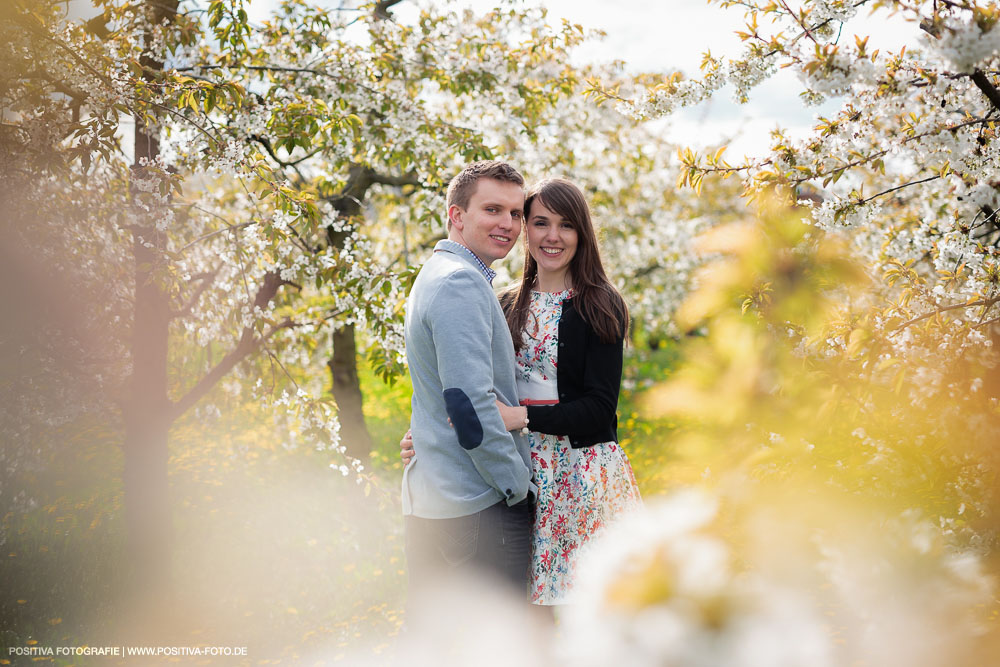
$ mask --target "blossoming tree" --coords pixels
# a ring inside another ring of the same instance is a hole
[[[360,414],[353,327],[361,324],[375,340],[369,354],[388,376],[399,368],[401,303],[408,273],[384,235],[410,235],[417,250],[442,229],[441,189],[457,166],[532,137],[531,130],[573,86],[574,70],[560,63],[582,34],[574,25],[550,30],[538,11],[504,10],[484,16],[426,9],[412,27],[388,19],[393,2],[372,3],[349,13],[318,9],[296,0],[286,1],[264,26],[251,28],[242,1],[126,3],[108,0],[96,3],[101,12],[89,21],[64,21],[60,3],[21,1],[3,5],[3,175],[5,272],[32,280],[21,310],[34,318],[14,326],[26,362],[8,390],[14,412],[3,423],[16,443],[30,440],[30,425],[59,424],[86,414],[120,415],[124,433],[126,514],[139,575],[162,576],[169,551],[168,436],[171,425],[234,372],[247,376],[261,396],[272,394],[295,415],[300,439],[342,452],[363,433],[339,433],[336,415]],[[338,410],[293,370],[313,361],[333,336],[332,372]],[[414,217],[395,228],[365,219],[371,201],[406,203]],[[33,456],[31,448],[16,447],[11,458]],[[80,382],[62,382],[68,370]]]
[[[791,277],[764,266],[742,287],[745,312],[765,318],[775,335],[788,336],[804,369],[819,370],[827,396],[816,408],[827,421],[812,420],[796,446],[806,446],[827,425],[835,432],[844,418],[854,422],[853,435],[831,436],[823,459],[831,476],[860,476],[869,490],[879,489],[883,498],[907,499],[935,515],[943,529],[967,544],[995,545],[997,524],[995,496],[986,480],[997,472],[998,394],[995,369],[1000,307],[1000,145],[996,140],[996,122],[1000,115],[997,73],[1000,33],[996,3],[838,0],[721,2],[717,4],[743,9],[747,18],[741,55],[725,59],[705,54],[700,77],[687,79],[676,73],[632,96],[595,82],[591,92],[630,116],[653,119],[707,99],[729,86],[738,102],[746,102],[756,86],[782,68],[798,75],[806,103],[840,100],[840,109],[800,139],[776,129],[768,154],[729,161],[721,151],[682,150],[680,184],[697,188],[717,177],[738,179],[750,201],[776,189],[787,201],[808,207],[812,228],[797,241],[806,245],[822,237],[842,237],[866,281],[865,289],[843,285],[835,300],[838,315],[802,312],[785,319],[769,310],[780,281]],[[841,41],[850,28],[863,32],[862,11],[895,12],[913,27],[913,42],[897,53],[884,52],[862,35]],[[849,464],[860,448],[874,453],[875,468]],[[792,372],[789,386],[764,383],[785,395],[798,382]],[[937,444],[914,449],[912,442]]]

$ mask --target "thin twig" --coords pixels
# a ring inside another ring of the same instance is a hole
[[[876,198],[893,192],[910,186],[924,183],[938,179],[943,177],[939,174],[921,180],[913,181],[891,188],[871,196],[856,203],[860,205],[864,204]]]
[[[956,304],[940,308],[933,311],[914,318],[895,327],[889,331],[890,334],[912,325],[913,324],[942,313],[954,310],[979,306],[984,306],[989,307],[1000,301],[1000,297],[995,297],[991,299],[984,299],[962,304]]]
[[[787,11],[789,15],[793,17],[800,26],[812,42],[818,43],[803,19],[794,13],[784,0],[779,0],[783,8]]]
[[[253,221],[232,225],[227,224],[226,228],[216,230],[195,239],[181,248],[177,253],[182,253],[191,247],[203,241],[220,234],[245,228],[257,223]],[[220,216],[195,205],[193,207],[204,212],[224,220],[225,219]]]
[[[217,144],[222,144],[222,140],[214,136],[200,125],[191,119],[177,111],[166,106],[152,101],[147,102],[152,106],[161,109],[171,114],[192,125],[206,135],[211,140]]]
[[[891,149],[884,149],[857,160],[834,167],[828,171],[813,174],[790,180],[790,183],[798,184],[861,165],[884,156],[889,153]],[[978,118],[951,126],[938,128],[903,139],[901,143],[905,144],[937,133],[956,130],[967,126],[989,122],[989,118]],[[696,167],[701,173],[736,173],[766,166],[774,163],[772,158],[760,162],[737,167]]]
[[[354,85],[361,89],[365,90],[377,95],[382,95],[381,91],[362,84],[342,76],[338,76],[319,69],[304,67],[270,66],[243,66],[242,69],[253,71],[297,73],[306,73],[328,78],[338,81],[349,81]],[[221,65],[212,65],[206,64],[175,68],[179,72],[188,72],[196,69],[201,70],[224,69],[229,67]]]

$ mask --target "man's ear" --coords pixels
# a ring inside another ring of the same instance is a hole
[[[464,226],[463,218],[464,210],[455,203],[448,208],[448,214],[451,224],[459,230],[463,230]]]

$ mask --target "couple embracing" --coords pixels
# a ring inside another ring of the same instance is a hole
[[[413,386],[411,430],[401,444],[407,464],[403,474],[402,495],[411,602],[434,590],[435,584],[466,570],[489,574],[538,606],[570,602],[577,555],[587,541],[617,515],[640,504],[639,495],[629,461],[617,442],[617,405],[628,316],[627,306],[604,272],[587,202],[579,188],[564,179],[546,179],[525,193],[523,176],[505,162],[485,161],[470,164],[450,182],[447,194],[448,238],[439,242],[414,283],[406,308],[406,355]],[[525,260],[522,281],[495,297],[491,264],[510,253],[524,226]]]

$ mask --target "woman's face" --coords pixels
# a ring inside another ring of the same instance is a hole
[[[526,218],[526,239],[528,251],[537,264],[540,272],[558,273],[566,271],[577,250],[578,234],[572,223],[546,207],[537,197],[532,203]]]

